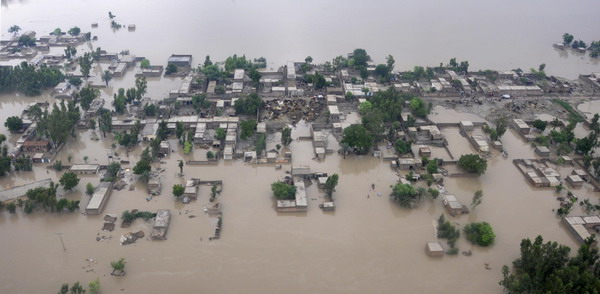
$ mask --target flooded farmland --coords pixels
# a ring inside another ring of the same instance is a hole
[[[476,106],[445,107],[441,101],[464,98],[464,92],[454,91],[444,97],[426,97],[433,107],[425,123],[438,126],[444,144],[414,143],[410,148],[416,160],[421,147],[430,148],[431,157],[444,160],[443,189],[469,208],[475,191],[484,191],[483,203],[467,214],[450,217],[441,198],[426,197],[413,209],[404,208],[391,198],[392,187],[414,172],[394,166],[388,156],[398,159],[393,142],[386,137],[376,146],[384,156],[343,154],[342,131],[361,122],[360,104],[339,92],[332,96],[340,108],[339,130],[327,109],[314,121],[282,118],[267,127],[265,153],[281,153],[282,125],[292,126],[291,161],[245,160],[254,143],[240,138],[233,160],[224,160],[222,143],[196,144],[188,154],[173,132],[166,140],[170,146],[166,156],[150,163],[163,185],[161,195],[151,196],[146,182],[132,172],[149,141],[127,148],[116,144],[116,133],[77,127],[49,163],[35,163],[32,171],[14,171],[0,178],[0,191],[50,178],[56,183],[69,170],[54,170],[53,163],[59,161],[64,165],[122,163],[124,189],[114,189],[100,215],[85,214],[90,199],[85,184],[100,185],[99,174],[80,175],[80,182],[72,192],[58,187],[58,198],[81,201],[79,212],[50,213],[39,209],[28,215],[20,207],[15,214],[0,209],[0,232],[2,239],[0,258],[0,293],[55,293],[64,282],[86,284],[98,278],[105,293],[503,293],[501,268],[518,257],[520,240],[540,236],[576,249],[579,244],[556,216],[560,203],[554,187],[533,187],[512,160],[521,159],[545,159],[536,153],[534,145],[510,125],[502,138],[502,151],[490,147],[485,175],[465,175],[455,163],[461,155],[478,153],[468,136],[479,135],[492,143],[480,125],[487,122]],[[309,54],[320,63],[358,47],[366,47],[375,61],[383,62],[387,53],[396,56],[396,70],[405,71],[416,65],[434,66],[453,57],[471,62],[472,70],[527,68],[547,63],[547,73],[575,78],[580,74],[600,71],[598,60],[573,51],[552,49],[566,29],[587,40],[596,37],[598,3],[594,1],[546,3],[542,1],[493,1],[487,4],[464,0],[448,3],[382,1],[383,9],[366,2],[323,3],[311,0],[298,3],[264,0],[240,1],[77,1],[2,0],[0,18],[2,39],[8,39],[7,28],[15,23],[43,37],[58,27],[80,26],[84,32],[91,31],[99,40],[77,45],[78,56],[100,47],[111,52],[126,50],[164,66],[171,54],[193,54],[193,66],[188,76],[196,78],[203,73],[194,69],[209,55],[219,61],[235,54],[267,58],[266,71],[282,73],[290,60],[302,61]],[[311,173],[339,174],[339,182],[333,194],[335,211],[324,211],[320,205],[330,200],[315,178],[306,182],[307,212],[280,212],[270,184],[290,178],[292,166],[301,165],[309,166]],[[437,238],[437,219],[443,214],[461,230],[471,222],[489,222],[497,235],[492,247],[475,246],[462,235],[457,242],[458,254],[436,258],[426,255],[425,243],[445,240]],[[139,59],[122,77],[115,76],[103,87],[102,73],[115,68],[115,61],[93,62],[89,78],[115,123],[139,118],[140,114],[116,114],[112,96],[135,85]],[[170,97],[182,87],[184,76],[147,77],[147,97],[163,106],[178,108],[195,93],[209,93],[204,84],[182,96]],[[222,181],[222,191],[215,197],[222,208],[222,226],[214,215],[209,214],[211,185],[201,183],[197,199],[186,205],[172,194],[172,187],[193,178],[203,181]],[[120,227],[122,211],[136,209],[153,212],[169,208],[171,218],[166,240],[151,241],[152,221],[135,220],[129,228]],[[50,89],[30,98],[20,93],[0,93],[0,122],[21,114],[32,102],[60,103]],[[258,91],[243,76],[244,92],[233,93],[231,76],[223,78],[227,93],[210,96],[212,105],[221,102],[236,113],[232,100]],[[502,106],[510,102],[487,101],[480,107],[517,118],[551,121],[564,110],[527,117]],[[579,188],[567,187],[576,197],[598,203],[598,193],[588,181]],[[201,115],[191,106],[181,112],[164,114],[160,119],[170,119],[191,111],[197,120],[228,116],[216,111]],[[586,99],[575,108],[591,119],[600,109],[600,100]],[[308,89],[304,98],[330,107],[329,101],[299,78],[299,88]],[[323,127],[325,155],[319,159],[314,144],[313,126]],[[112,11],[124,25],[136,24],[136,30],[111,30],[106,12]],[[0,134],[6,134],[9,151],[18,146],[22,133],[12,133],[2,122]],[[111,276],[111,260],[127,258],[126,276]],[[564,179],[580,164],[557,164],[550,160],[548,164]],[[120,244],[121,235],[142,230],[146,236],[126,246]],[[118,215],[115,231],[102,231],[106,214]],[[268,92],[269,99],[281,100],[282,112],[290,111],[283,100],[299,97],[286,91],[281,97]],[[573,131],[581,139],[591,132],[582,122]],[[457,122],[469,121],[478,125],[467,134]],[[16,65],[27,59],[0,60],[0,65]],[[432,24],[418,26],[424,14],[430,15]],[[63,54],[63,47],[52,47],[46,54]],[[522,26],[541,13],[546,16],[534,24]],[[577,203],[569,215],[585,215]],[[336,20],[349,18],[362,20],[342,25]],[[304,116],[312,115],[316,108],[297,110]],[[258,112],[241,118],[265,120]],[[209,161],[208,150],[216,152],[218,160]],[[550,134],[550,126],[544,132],[532,131],[536,136]],[[374,93],[367,90],[361,97],[368,100]],[[220,238],[214,240],[216,226],[220,226]],[[329,72],[329,79],[344,78]],[[177,163],[185,162],[182,175]],[[67,73],[80,76],[79,69]]]

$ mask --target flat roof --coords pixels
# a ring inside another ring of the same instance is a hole
[[[294,185],[296,187],[296,191],[295,198],[296,206],[307,206],[307,200],[304,182],[298,181],[300,182],[295,182]]]
[[[82,171],[93,170],[97,170],[99,167],[99,165],[97,164],[75,164],[69,169],[72,171]]]
[[[93,210],[100,209],[104,200],[107,196],[112,183],[108,182],[101,182],[99,186],[96,189],[86,208],[86,210]]]

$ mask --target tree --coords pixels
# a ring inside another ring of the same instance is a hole
[[[36,45],[35,40],[35,38],[34,38],[29,35],[21,35],[19,38],[18,42],[19,46],[30,47],[34,46]]]
[[[241,122],[240,125],[241,131],[240,138],[242,139],[246,139],[250,137],[254,134],[257,125],[256,121],[251,119],[252,120],[246,120]]]
[[[257,155],[257,156],[261,156],[263,152],[266,148],[266,135],[264,134],[258,134],[258,135],[255,142],[255,148]]]
[[[23,125],[23,122],[21,118],[17,116],[11,116],[10,118],[9,116],[4,124],[5,128],[6,127],[12,132],[16,132],[22,129]]]
[[[388,71],[388,73],[391,73],[393,71],[395,63],[395,61],[392,55],[388,55],[386,58],[386,64]]]
[[[339,178],[338,174],[333,174],[327,178],[325,185],[325,190],[327,194],[327,196],[331,198],[336,186],[337,186],[339,179]]]
[[[121,258],[117,261],[111,261],[111,266],[113,270],[111,274],[112,275],[114,275],[116,271],[117,273],[118,274],[124,274],[125,271],[124,271],[126,263],[126,262],[125,258]]]
[[[165,73],[166,74],[168,75],[176,73],[178,68],[177,67],[175,64],[171,63],[170,62],[167,66]]]
[[[146,78],[142,76],[143,77],[137,77],[135,82],[136,88],[136,98],[138,101],[146,94],[147,88],[147,82]]]
[[[479,190],[474,193],[474,196],[471,203],[471,208],[474,210],[477,206],[481,204],[482,202],[483,193],[482,190]]]
[[[573,42],[574,38],[574,36],[568,33],[564,33],[566,34],[563,34],[562,39],[563,37],[563,43],[564,45],[568,45],[572,43],[570,42]]]
[[[493,244],[495,239],[495,235],[492,228],[489,223],[485,222],[476,222],[468,224],[464,227],[464,231],[468,240],[472,243],[477,245],[486,247]]]
[[[79,27],[75,26],[68,30],[68,34],[72,36],[76,36],[80,34],[81,30]]]
[[[311,56],[307,56],[305,59],[305,62],[308,64],[312,63],[313,59]]]
[[[115,110],[118,114],[122,114],[124,113],[126,109],[127,99],[125,93],[125,89],[123,88],[119,88],[117,94],[114,94],[113,98],[113,102]]]
[[[278,199],[282,200],[283,199],[293,199],[295,195],[296,191],[296,187],[292,185],[287,184],[283,182],[275,182],[271,184],[271,188],[274,196]]]
[[[16,35],[21,29],[18,25],[15,25],[11,26],[8,30],[8,32],[13,34]]]
[[[72,59],[70,58],[76,56],[77,50],[75,47],[71,46],[66,46],[68,47],[64,50],[66,58],[70,60]]]
[[[426,169],[429,174],[433,174],[438,172],[438,162],[437,158],[430,160],[427,162]]]
[[[458,166],[465,171],[469,173],[472,173],[480,175],[484,173],[487,168],[487,163],[485,159],[476,154],[466,154],[461,156],[458,162]]]
[[[359,113],[362,115],[364,115],[368,113],[373,110],[373,105],[371,102],[367,101],[360,103],[358,110],[359,108]]]
[[[80,66],[80,70],[84,77],[86,78],[88,77],[94,60],[93,57],[92,53],[87,52],[83,54],[85,55],[79,57],[78,62]]]
[[[85,293],[85,291],[82,285],[78,282],[77,282],[73,284],[69,291],[70,294],[80,294]],[[61,290],[62,292],[62,287]]]
[[[400,206],[408,208],[412,208],[420,198],[420,196],[415,187],[409,184],[405,184],[399,183],[393,187],[392,195],[395,200],[399,202]]]
[[[217,128],[215,137],[216,139],[221,141],[225,139],[227,133],[225,129],[221,128]]]
[[[179,121],[177,122],[176,123],[176,136],[179,140],[182,137],[185,131],[185,127],[183,123],[184,122]]]
[[[237,114],[256,115],[258,110],[263,106],[263,102],[261,98],[255,92],[245,97],[238,99],[235,103],[235,109]]]
[[[366,154],[370,149],[373,142],[373,138],[372,136],[363,125],[354,124],[344,129],[343,137],[341,142],[346,144],[351,147],[359,154]]]
[[[207,151],[206,155],[207,159],[213,159],[215,156],[214,152],[213,152],[209,150],[210,151]]]
[[[59,181],[59,183],[63,186],[65,190],[71,190],[78,185],[78,184],[80,180],[77,175],[73,172],[65,172],[61,177]]]
[[[145,58],[141,61],[140,66],[142,69],[146,69],[150,68],[150,64],[151,65],[149,60]]]
[[[68,79],[69,84],[70,84],[76,87],[78,87],[84,82],[78,77],[72,77]]]
[[[403,139],[397,139],[394,145],[396,151],[400,154],[407,154],[411,152],[411,144],[410,142]]]
[[[289,146],[291,144],[292,140],[291,134],[292,130],[291,128],[287,127],[285,127],[282,131],[281,143],[285,146]]]
[[[543,132],[545,129],[547,125],[547,122],[539,119],[536,119],[533,123],[533,127],[534,127],[540,131],[541,132]]]
[[[446,220],[443,214],[442,214],[438,220],[437,229],[437,237],[440,238],[444,238],[448,239],[448,245],[453,248],[454,248],[456,242],[460,236],[460,231],[450,222]]]
[[[103,133],[104,136],[106,136],[106,132],[111,132],[112,130],[112,117],[110,113],[111,112],[106,109],[103,108],[99,110],[100,115],[99,122],[99,128]]]
[[[17,207],[15,203],[13,202],[11,202],[7,204],[7,207],[6,205],[8,211],[12,214],[16,213],[16,207]]]
[[[136,164],[133,169],[134,174],[139,175],[147,175],[151,170],[151,166],[149,161],[144,159],[140,159]]]
[[[90,195],[94,195],[93,194],[95,190],[94,186],[90,183],[89,182],[86,186],[86,194]]]
[[[100,283],[99,279],[97,279],[95,280],[90,282],[88,286],[89,288],[90,294],[98,294],[100,291]]]
[[[90,108],[91,104],[95,98],[96,99],[99,96],[100,92],[97,88],[93,88],[88,85],[79,91],[80,103],[82,109],[87,110]]]
[[[107,87],[110,80],[112,80],[113,75],[112,74],[109,70],[105,70],[101,76],[101,78],[105,83]]]
[[[178,165],[178,166],[180,170],[180,174],[183,174],[183,167],[184,165],[183,160],[179,160]]]
[[[254,86],[258,88],[260,84],[260,79],[262,76],[260,72],[258,72],[258,70],[254,68],[251,68],[248,74],[248,77],[251,79]]]
[[[530,239],[522,239],[520,247],[520,257],[513,261],[513,269],[512,273],[507,265],[502,267],[503,279],[499,282],[507,293],[597,293],[600,288],[600,267],[598,249],[591,246],[595,240],[593,235],[581,245],[574,257],[569,256],[570,248],[555,242],[544,243],[543,237],[538,236],[533,243]]]
[[[204,65],[204,67],[206,67],[213,64],[211,60],[209,55],[208,54],[205,58]]]
[[[389,73],[390,75],[389,68],[384,64],[380,64],[376,66],[375,70],[375,74],[376,74],[382,78],[387,79],[389,78]]]
[[[183,195],[185,188],[180,184],[175,184],[174,186],[173,184],[172,192],[175,197],[179,197],[179,196]]]
[[[156,116],[157,112],[157,108],[155,104],[146,104],[144,107],[144,112],[146,116]]]

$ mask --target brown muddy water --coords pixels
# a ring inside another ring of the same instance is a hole
[[[600,26],[600,20],[595,12],[600,10],[600,2],[593,0],[571,1],[565,0],[553,1],[535,0],[531,1],[505,0],[480,1],[470,0],[443,2],[410,0],[406,1],[387,0],[374,2],[353,0],[349,1],[326,1],[314,0],[298,1],[252,0],[241,1],[139,0],[126,1],[2,0],[0,8],[1,39],[8,39],[8,27],[17,24],[24,30],[36,30],[39,36],[46,35],[59,26],[64,32],[75,25],[98,36],[102,48],[112,52],[128,49],[138,56],[146,56],[153,63],[164,65],[171,54],[194,54],[194,64],[202,63],[206,54],[218,61],[237,53],[256,58],[263,56],[268,59],[269,67],[278,68],[290,60],[301,61],[310,54],[319,63],[347,53],[356,48],[365,48],[377,63],[383,63],[388,53],[395,57],[397,70],[405,71],[416,66],[437,66],[453,57],[459,60],[468,60],[472,70],[487,69],[508,70],[520,68],[526,71],[546,62],[546,73],[574,79],[581,73],[597,72],[600,66],[598,60],[572,50],[553,49],[552,44],[560,41],[563,33],[568,32],[589,43],[599,39],[596,28]],[[109,11],[116,15],[116,21],[124,25],[136,24],[135,33],[124,29],[114,31],[110,28]],[[90,27],[95,21],[100,25],[96,30]]]
[[[0,229],[3,241],[0,263],[0,293],[44,293],[58,289],[63,282],[88,281],[100,278],[104,293],[159,293],[166,292],[189,293],[201,292],[224,293],[395,293],[399,291],[411,293],[500,293],[500,268],[518,256],[520,239],[541,236],[571,246],[577,246],[552,210],[558,206],[553,190],[532,188],[511,162],[512,158],[535,158],[532,148],[511,130],[502,138],[509,158],[494,152],[485,175],[478,178],[445,178],[445,189],[468,205],[475,190],[484,190],[483,204],[470,214],[451,219],[461,226],[473,221],[486,221],[492,224],[497,235],[496,244],[490,248],[474,247],[462,237],[457,244],[462,251],[473,250],[473,256],[445,256],[440,259],[429,258],[424,251],[425,242],[435,240],[434,222],[444,211],[440,199],[424,201],[419,208],[410,210],[401,208],[387,197],[398,178],[387,162],[368,156],[348,156],[344,159],[333,153],[320,162],[313,160],[311,141],[294,141],[291,147],[294,154],[293,163],[310,165],[311,170],[340,174],[340,182],[334,194],[337,208],[335,212],[324,213],[317,207],[323,200],[323,193],[314,184],[308,187],[309,208],[307,213],[276,213],[269,184],[284,177],[289,165],[278,171],[271,165],[256,165],[240,162],[221,162],[216,166],[184,166],[184,178],[178,177],[177,160],[190,158],[206,151],[196,148],[193,155],[183,155],[179,148],[155,167],[163,168],[163,194],[147,202],[145,183],[135,183],[135,190],[114,191],[102,215],[32,213],[0,214]],[[128,246],[120,246],[117,239],[125,232],[143,230],[148,236],[151,225],[138,219],[130,228],[101,232],[102,216],[107,213],[119,214],[126,209],[154,210],[169,208],[173,214],[166,241],[150,241],[146,237]],[[209,241],[214,225],[203,211],[208,202],[210,187],[202,186],[198,200],[187,205],[176,202],[169,187],[190,177],[224,181],[223,191],[218,198],[223,205],[223,233],[220,240]],[[64,148],[58,159],[66,162],[68,154],[74,154],[72,162],[80,162],[86,154],[89,162],[105,163],[110,140],[93,141],[94,131],[81,131]],[[36,166],[35,172],[3,178],[0,183],[5,187],[47,177],[58,179],[59,173]],[[70,199],[81,199],[84,208],[90,198],[82,192],[87,182],[98,183],[97,176],[83,176],[77,191],[65,195]],[[110,262],[121,257],[127,258],[127,276],[110,277]],[[455,131],[444,132],[451,142],[468,146],[468,141]],[[597,199],[587,186],[574,193]],[[139,147],[129,154],[129,160],[135,163],[141,151]],[[337,144],[332,135],[328,148],[336,150]],[[299,124],[294,134],[303,132],[306,125]],[[61,233],[66,248],[64,252],[57,233]],[[126,158],[124,150],[116,149],[122,158]],[[491,270],[485,270],[485,263],[490,264]],[[567,166],[560,173],[571,171]],[[374,182],[375,192],[369,188]]]

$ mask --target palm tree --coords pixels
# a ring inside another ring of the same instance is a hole
[[[8,32],[13,34],[16,35],[21,29],[18,25],[15,25],[11,26],[8,30]]]
[[[112,74],[109,70],[105,70],[101,77],[104,82],[105,82],[107,87],[109,82],[112,78]]]

